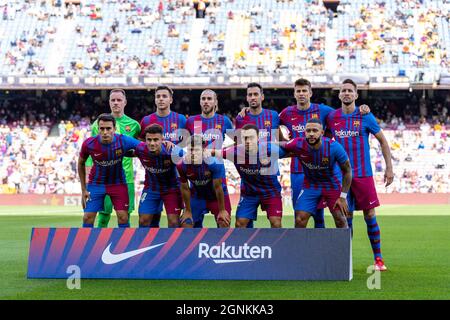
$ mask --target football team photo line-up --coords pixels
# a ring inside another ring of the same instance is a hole
[[[353,211],[362,211],[373,253],[376,268],[382,271],[386,270],[381,253],[381,236],[374,209],[380,205],[377,195],[370,160],[369,135],[374,135],[380,145],[386,166],[384,180],[386,186],[391,185],[394,177],[389,144],[368,105],[357,106],[357,85],[350,79],[344,80],[339,89],[340,108],[335,109],[327,105],[310,103],[312,92],[311,83],[304,78],[294,82],[294,95],[297,105],[287,106],[279,115],[276,111],[263,108],[264,92],[259,83],[248,83],[246,97],[248,104],[236,117],[235,126],[228,117],[216,113],[218,106],[217,93],[207,88],[200,95],[201,114],[187,117],[171,110],[173,90],[166,86],[158,86],[155,90],[156,112],[146,116],[139,122],[125,115],[126,94],[123,89],[113,89],[109,96],[110,113],[100,115],[91,127],[92,136],[84,141],[79,154],[78,171],[81,184],[84,228],[92,228],[98,213],[98,227],[107,227],[114,207],[119,228],[130,228],[130,213],[134,211],[135,195],[133,157],[137,157],[145,170],[145,182],[139,201],[139,228],[159,227],[163,205],[167,215],[168,227],[202,228],[204,215],[210,213],[214,215],[217,227],[228,228],[231,222],[231,203],[227,188],[224,159],[231,161],[241,178],[240,199],[235,214],[235,228],[252,228],[257,217],[258,207],[265,211],[271,227],[280,229],[283,210],[278,164],[278,159],[291,158],[290,174],[292,190],[292,203],[295,214],[295,228],[305,228],[312,216],[315,228],[324,228],[324,208],[328,207],[337,228],[349,228],[353,231]],[[227,135],[232,142],[226,146],[224,142]]]

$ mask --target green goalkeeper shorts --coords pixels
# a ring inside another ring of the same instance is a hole
[[[129,209],[128,213],[130,214],[134,211],[135,207],[135,187],[134,183],[131,183],[127,184],[129,199]],[[104,211],[100,211],[101,214],[108,214],[108,215],[112,214],[113,208],[112,202],[110,197],[108,195],[105,197],[104,204]]]

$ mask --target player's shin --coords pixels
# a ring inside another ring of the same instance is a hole
[[[100,212],[98,218],[98,222],[97,226],[100,228],[107,228],[110,220],[111,214]]]
[[[351,230],[351,235],[353,238],[353,212],[350,212],[346,219],[347,221],[348,226]]]
[[[160,221],[161,215],[154,215],[152,220],[151,223],[150,227],[153,228],[159,228],[160,224]]]
[[[246,228],[250,220],[246,218],[237,218],[236,220],[235,227],[238,228]]]
[[[83,218],[83,225],[82,223],[83,228],[93,228],[95,220],[96,214],[95,212],[85,212]]]
[[[271,228],[280,228],[282,227],[281,218],[282,217],[270,217],[269,219],[271,226]]]
[[[324,213],[324,209],[318,209],[313,217],[314,221],[314,228],[325,228]]]
[[[171,228],[178,228],[180,226],[179,223],[179,216],[176,214],[169,214],[167,215],[168,223],[168,227]]]
[[[119,210],[117,212],[116,210],[118,222],[118,227],[121,228],[129,228],[130,226],[130,224],[128,218],[128,213],[127,211]]]
[[[295,228],[306,228],[310,217],[310,214],[304,211],[295,211]]]
[[[370,242],[374,256],[375,260],[377,258],[381,258],[382,260],[381,247],[381,238],[379,224],[378,226],[377,220],[374,209],[369,209],[371,210],[364,210],[364,217],[367,227],[367,231]]]
[[[336,228],[347,228],[348,226],[346,218],[344,214],[340,211],[336,211],[333,213],[332,214],[335,222]]]

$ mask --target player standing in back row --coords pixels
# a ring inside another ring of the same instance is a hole
[[[350,213],[348,219],[349,228],[352,228],[353,210],[363,210],[365,220],[367,227],[367,231],[374,255],[376,270],[384,271],[388,269],[384,264],[381,252],[381,244],[380,229],[378,225],[375,212],[375,208],[380,205],[377,195],[370,160],[370,155],[369,134],[373,134],[380,144],[386,165],[386,169],[384,179],[387,186],[391,184],[393,180],[393,170],[389,145],[375,118],[372,114],[361,116],[360,107],[356,106],[355,102],[358,97],[357,90],[357,85],[350,79],[345,79],[340,89],[339,98],[342,103],[342,107],[332,112],[328,118],[327,125],[333,136],[345,149],[349,157],[353,171],[353,177],[348,199]]]
[[[159,124],[163,129],[163,139],[171,141],[172,143],[177,144],[182,140],[182,129],[185,129],[186,123],[186,117],[183,115],[173,111],[171,111],[171,105],[173,102],[173,93],[172,89],[166,86],[158,86],[155,90],[155,98],[156,112],[146,116],[140,121],[141,131],[140,139],[144,141],[144,131],[146,127],[152,124]],[[159,227],[160,215],[153,215],[151,227]]]

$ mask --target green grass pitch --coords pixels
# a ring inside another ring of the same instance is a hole
[[[381,289],[368,289],[367,280],[370,275],[366,273],[367,267],[372,264],[372,255],[364,221],[360,213],[356,214],[354,221],[353,255],[354,275],[353,280],[349,282],[262,281],[208,281],[128,280],[81,280],[81,290],[67,290],[65,279],[50,280],[39,279],[27,280],[26,275],[30,233],[32,227],[78,227],[81,223],[81,215],[78,208],[62,207],[0,207],[0,299],[208,299],[236,299],[240,300],[257,299],[450,299],[450,206],[440,205],[428,205],[426,206],[384,206],[378,210],[382,241],[382,251],[389,270],[381,275]],[[256,227],[268,227],[268,220],[263,216],[259,216]],[[284,227],[291,227],[293,223],[293,215],[286,215],[283,220]],[[206,219],[206,226],[213,227],[214,224],[210,214]],[[328,227],[335,226],[327,212],[326,223]],[[137,214],[133,212],[132,226],[137,226]],[[111,226],[117,226],[115,221]]]

